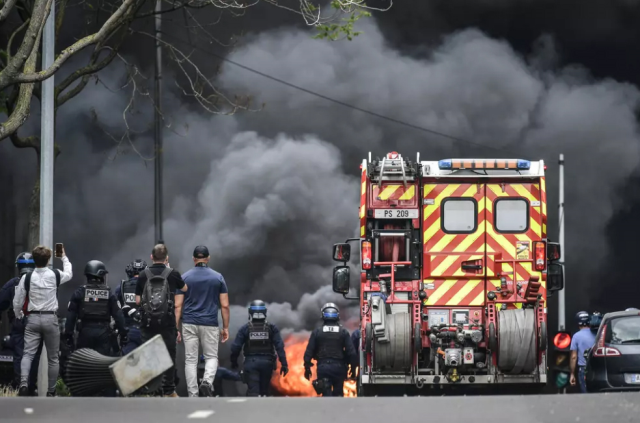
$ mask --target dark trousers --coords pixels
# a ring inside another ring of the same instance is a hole
[[[84,323],[81,330],[78,334],[77,345],[77,349],[88,348],[108,357],[112,355],[111,342],[110,338],[111,330],[108,324],[94,324]]]
[[[122,354],[125,355],[129,353],[140,346],[143,342],[142,341],[140,329],[136,327],[130,326],[128,334],[128,343],[122,346]]]
[[[10,341],[13,351],[13,360],[14,376],[13,383],[17,389],[20,385],[21,373],[21,365],[24,349],[24,326],[21,320],[14,320],[14,321],[10,335]],[[42,340],[32,363],[29,375],[29,381],[28,385],[30,394],[34,394],[37,387],[37,378],[39,365],[43,344]]]
[[[77,345],[77,349],[86,348],[91,349],[105,356],[114,356],[114,354],[111,343],[111,329],[108,323],[87,323],[83,325],[81,330],[78,334]],[[110,388],[104,390],[94,396],[112,397],[116,397],[116,390]]]
[[[247,396],[269,396],[270,392],[269,391],[274,364],[271,356],[261,356],[257,355],[245,357],[244,366],[244,371],[248,388],[247,392]]]
[[[176,356],[177,330],[175,326],[170,326],[155,330],[148,328],[140,328],[142,343],[145,343],[156,335],[160,334],[166,346],[174,365],[165,372],[163,376],[163,384],[162,388],[164,395],[169,395],[175,392],[176,386],[176,370],[175,366]]]
[[[317,372],[317,379],[325,379],[325,385],[322,396],[344,397],[343,387],[344,389],[344,382],[347,376],[347,367],[343,362],[335,360],[326,360],[318,363]]]

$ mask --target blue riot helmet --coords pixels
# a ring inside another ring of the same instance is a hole
[[[16,268],[18,268],[21,276],[31,271],[36,268],[33,258],[32,254],[28,252],[21,252],[17,257],[15,262]]]
[[[147,264],[144,260],[138,259],[136,259],[136,260],[127,265],[125,270],[127,275],[131,280],[134,276],[138,276],[147,266]]]
[[[579,326],[589,326],[590,318],[590,316],[588,312],[584,311],[581,311],[576,314],[576,319]]]
[[[250,303],[248,308],[249,318],[252,321],[262,321],[266,320],[267,312],[267,308],[265,302],[261,300],[255,300]]]
[[[322,318],[324,322],[337,322],[339,319],[339,310],[337,306],[333,303],[327,303],[322,307],[321,312]]]

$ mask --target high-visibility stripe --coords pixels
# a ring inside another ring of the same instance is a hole
[[[363,237],[365,236],[365,226],[361,226],[360,236]]]
[[[468,280],[464,285],[445,305],[459,305],[462,300],[475,288],[480,284],[481,280]]]
[[[400,196],[399,200],[409,200],[413,198],[414,198],[415,194],[415,187],[416,186],[412,185]]]
[[[366,192],[366,181],[363,181],[361,185],[361,194],[365,194]]]
[[[361,205],[360,210],[360,218],[363,218],[365,214],[365,206],[363,205]]]
[[[378,198],[381,200],[388,200],[399,187],[400,189],[400,185],[388,185],[384,187],[384,189],[378,194]]]
[[[427,305],[435,305],[439,299],[451,289],[458,281],[456,280],[446,280],[425,300]],[[426,283],[434,283],[434,280],[427,280]]]

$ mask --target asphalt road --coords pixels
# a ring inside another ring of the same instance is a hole
[[[215,422],[304,423],[445,422],[449,423],[483,421],[499,421],[525,423],[598,423],[637,422],[640,411],[640,395],[636,393],[614,394],[473,397],[433,397],[365,398],[222,398],[205,399],[121,398],[0,398],[0,421],[4,423],[12,422],[109,423],[134,422],[165,423],[177,423],[189,420]]]

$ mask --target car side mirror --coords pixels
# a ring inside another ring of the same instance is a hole
[[[351,246],[347,243],[340,243],[333,246],[333,260],[342,262],[346,263],[350,261]]]
[[[546,283],[547,287],[547,291],[558,291],[564,289],[564,269],[563,265],[556,263],[549,263],[547,271],[547,281]]]
[[[337,293],[348,294],[350,287],[350,268],[347,266],[338,266],[333,269],[333,291]]]
[[[559,243],[552,242],[548,242],[547,245],[547,257],[549,261],[553,262],[561,259],[561,247]]]

